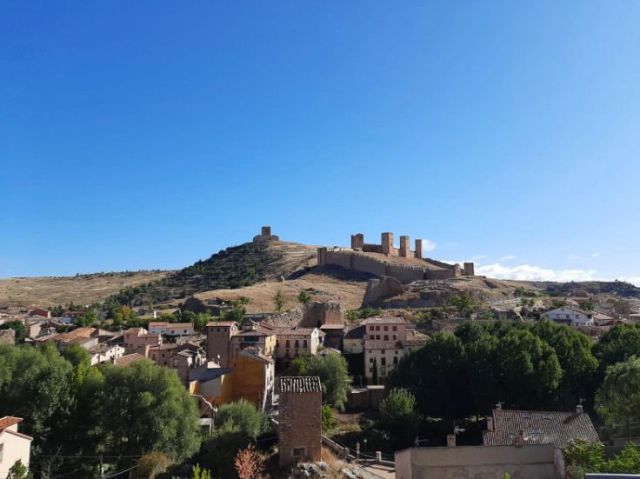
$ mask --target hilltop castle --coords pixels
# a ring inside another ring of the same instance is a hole
[[[474,276],[474,262],[465,262],[462,268],[459,264],[450,264],[422,257],[422,248],[423,242],[420,238],[415,241],[415,249],[410,251],[410,237],[405,235],[400,236],[400,248],[395,248],[393,240],[393,232],[382,232],[380,244],[365,243],[363,233],[351,234],[351,248],[330,248],[322,247],[318,249],[318,265],[336,265],[344,268],[368,273],[378,276],[391,276],[404,283],[420,280],[448,279],[463,276]]]

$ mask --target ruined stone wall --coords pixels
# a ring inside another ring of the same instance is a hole
[[[363,244],[362,251],[367,252],[371,252],[378,253],[382,254],[382,247],[381,245],[373,244]]]
[[[344,268],[367,273],[377,276],[390,276],[395,278],[403,283],[407,283],[422,279],[433,280],[440,280],[452,278],[461,275],[460,267],[436,261],[428,260],[432,264],[437,265],[443,269],[435,270],[412,265],[396,264],[392,264],[387,262],[383,259],[374,258],[358,251],[334,249],[336,250],[328,250],[325,248],[319,248],[318,253],[318,264],[323,265],[328,264],[340,266]]]
[[[352,269],[363,272],[369,273],[377,276],[386,275],[386,263],[375,258],[368,256],[356,253],[352,253]]]
[[[388,264],[386,270],[387,276],[393,277],[397,279],[403,283],[407,283],[415,281],[424,279],[427,272],[427,270],[425,269],[412,266],[395,264]]]

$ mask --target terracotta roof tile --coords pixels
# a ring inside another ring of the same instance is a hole
[[[3,432],[6,428],[10,427],[23,421],[23,419],[18,417],[9,416],[5,416],[5,417],[0,418],[0,432]]]
[[[599,442],[599,437],[587,413],[549,411],[532,411],[493,409],[494,431],[483,431],[483,445],[511,445],[519,434],[523,431],[525,444],[553,444],[559,447],[565,447],[572,439],[582,439],[588,442]]]
[[[297,393],[318,392],[322,392],[322,388],[319,376],[289,376],[287,377],[282,377],[278,378],[278,393]]]

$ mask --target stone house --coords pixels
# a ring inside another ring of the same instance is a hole
[[[383,381],[397,365],[402,357],[425,344],[427,337],[409,328],[409,323],[402,317],[373,317],[365,320],[361,323],[365,328],[363,340],[364,362],[364,368],[365,378],[370,382]]]
[[[566,324],[572,326],[588,326],[593,325],[593,313],[581,310],[577,308],[564,306],[564,307],[556,308],[548,311],[543,315],[553,321]]]
[[[207,347],[206,352],[208,361],[214,361],[222,367],[229,367],[231,364],[231,338],[240,332],[237,323],[230,321],[222,321],[220,322],[210,322],[206,325]]]
[[[195,334],[194,328],[192,323],[180,323],[158,322],[150,322],[148,328],[149,334],[157,334],[172,337],[191,336]]]
[[[232,336],[230,342],[232,367],[235,362],[235,359],[241,351],[247,348],[256,348],[263,355],[272,358],[276,347],[276,333],[274,329],[256,324],[252,324],[236,334]]]
[[[322,344],[323,335],[318,328],[304,328],[296,327],[294,328],[281,329],[277,331],[275,355],[279,365],[286,366],[296,357],[306,354],[315,355]]]
[[[204,351],[199,345],[189,343],[179,345],[175,344],[165,344],[158,346],[148,348],[148,357],[158,365],[170,368],[175,370],[182,383],[186,386],[188,385],[189,375],[190,370],[201,366],[206,363],[206,359]]]
[[[129,353],[137,352],[146,355],[146,350],[151,347],[157,347],[163,344],[162,336],[159,334],[151,334],[144,328],[139,327],[137,328],[130,328],[123,332],[123,342],[126,352]]]
[[[18,432],[18,424],[22,422],[22,418],[10,416],[0,417],[0,478],[4,479],[8,477],[10,469],[19,460],[25,467],[29,468],[31,443],[34,438]]]
[[[278,420],[279,460],[280,468],[298,462],[316,462],[322,460],[321,446],[322,440],[322,389],[320,378],[315,376],[278,377],[277,389],[279,409]]]

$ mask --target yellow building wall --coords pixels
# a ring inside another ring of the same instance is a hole
[[[252,402],[256,407],[260,407],[260,402],[265,389],[265,374],[264,369],[265,365],[261,361],[254,360],[242,355],[238,355],[236,359],[236,364],[230,378],[233,384],[232,389],[232,401],[236,401],[242,399]]]

